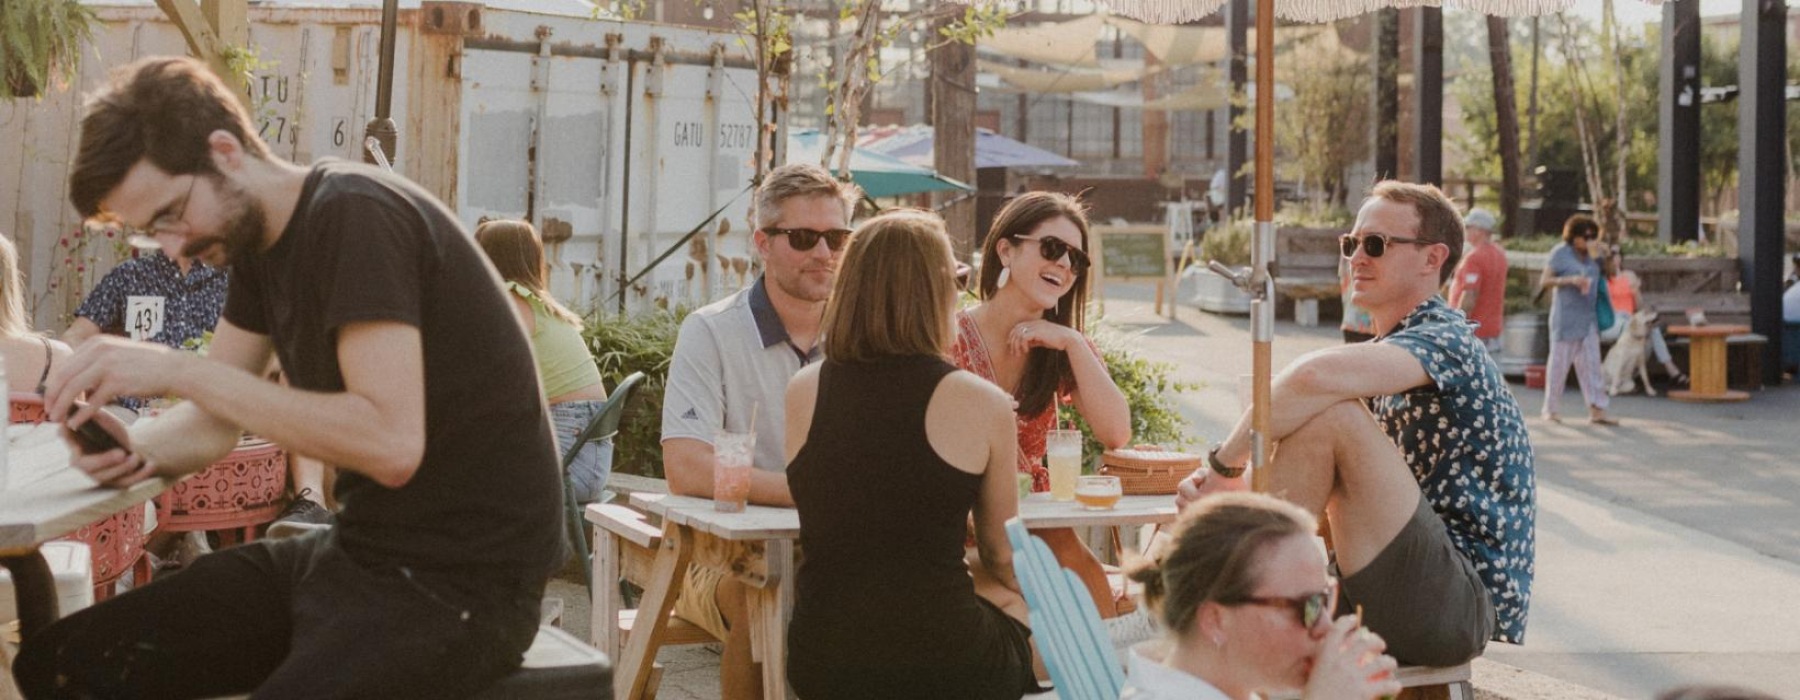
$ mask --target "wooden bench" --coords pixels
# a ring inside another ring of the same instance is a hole
[[[650,648],[674,645],[716,643],[722,641],[703,628],[669,613],[663,626],[639,626],[637,609],[626,609],[622,588],[625,581],[640,584],[660,576],[655,570],[657,553],[664,545],[665,531],[652,523],[648,515],[627,505],[599,503],[587,506],[585,517],[592,525],[594,546],[592,610],[590,632],[595,645],[611,658],[619,658],[627,640],[635,630],[650,629],[654,635]],[[614,487],[635,492],[667,493],[666,482],[637,476],[618,483],[616,474],[609,481],[609,491]],[[653,664],[645,685],[648,695],[653,697],[662,675],[661,664]]]
[[[1300,326],[1317,326],[1319,321],[1319,301],[1339,299],[1342,291],[1338,268],[1340,256],[1334,253],[1283,251],[1277,255],[1276,278],[1276,291],[1278,296],[1294,301],[1294,320]]]

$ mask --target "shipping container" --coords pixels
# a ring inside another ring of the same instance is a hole
[[[530,219],[545,234],[552,265],[552,291],[577,308],[640,309],[651,304],[699,303],[741,284],[739,274],[704,275],[685,245],[619,298],[622,283],[697,227],[729,234],[712,242],[707,262],[748,260],[748,214],[756,135],[757,77],[745,43],[735,34],[703,29],[592,18],[590,6],[578,0],[403,3],[398,24],[391,114],[400,132],[393,167],[445,200],[472,230],[482,217]],[[149,3],[90,4],[99,17],[92,48],[84,49],[78,84],[49,89],[42,98],[0,102],[0,230],[15,237],[28,280],[28,304],[40,329],[60,332],[84,293],[128,251],[121,231],[84,227],[67,200],[67,174],[76,147],[82,93],[101,85],[110,70],[142,57],[188,51],[179,29]],[[363,0],[344,4],[261,2],[251,4],[248,97],[261,135],[280,156],[304,164],[323,157],[359,159],[366,124],[374,116],[379,59],[379,3]]]

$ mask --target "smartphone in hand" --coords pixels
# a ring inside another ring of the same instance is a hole
[[[96,412],[86,421],[77,427],[65,426],[66,431],[83,454],[99,454],[116,448],[127,447],[123,438],[125,429],[122,423],[116,418],[102,410]],[[78,401],[76,405],[77,411],[86,405]]]

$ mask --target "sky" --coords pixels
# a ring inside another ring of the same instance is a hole
[[[1630,25],[1660,21],[1662,10],[1660,6],[1638,0],[1615,0],[1615,12],[1621,22]],[[1701,13],[1703,17],[1707,16],[1735,14],[1741,10],[1743,4],[1742,0],[1701,0]],[[1601,0],[1577,0],[1573,9],[1577,13],[1597,21],[1600,16],[1603,4]],[[1789,6],[1794,7],[1800,4],[1793,0],[1789,0]]]

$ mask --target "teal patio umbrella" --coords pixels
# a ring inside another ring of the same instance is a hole
[[[974,191],[973,187],[951,178],[941,175],[931,168],[910,164],[900,159],[861,149],[852,152],[849,162],[851,179],[871,198],[888,197],[940,191]],[[823,139],[819,130],[805,129],[792,131],[788,138],[787,161],[793,163],[818,163],[822,159]]]

